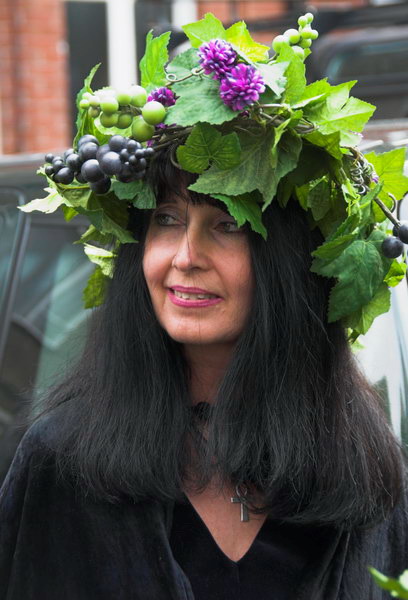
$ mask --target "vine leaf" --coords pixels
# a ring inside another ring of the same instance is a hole
[[[212,13],[207,13],[202,19],[196,22],[182,26],[183,30],[187,36],[193,48],[197,48],[204,43],[214,39],[226,39],[226,31],[221,21],[215,17]]]
[[[145,53],[140,62],[141,81],[141,85],[148,91],[166,84],[166,77],[165,66],[168,61],[168,51],[167,49],[170,37],[170,32],[166,32],[157,37],[153,37],[152,31],[149,31],[146,37],[146,48]]]
[[[233,167],[240,163],[240,145],[238,137],[236,133],[231,133],[224,136],[214,127],[206,123],[202,123],[196,125],[187,140],[185,145],[179,146],[177,150],[177,159],[184,170],[195,173],[202,173],[209,165],[211,161],[221,170],[228,169]]]
[[[237,225],[241,227],[248,221],[253,231],[261,234],[266,241],[267,235],[267,231],[262,222],[262,213],[260,208],[258,194],[251,193],[231,197],[221,194],[212,194],[213,198],[220,200],[226,204],[228,211],[237,221]]]

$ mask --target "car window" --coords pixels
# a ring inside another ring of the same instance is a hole
[[[349,79],[357,79],[361,82],[368,77],[377,77],[381,75],[394,75],[407,78],[408,52],[408,40],[397,40],[385,42],[367,43],[354,46],[348,50],[345,50],[333,57],[327,66],[327,75],[330,81],[345,81]]]
[[[13,255],[16,251],[16,244],[18,243],[19,223],[22,217],[16,209],[18,202],[18,192],[13,190],[6,189],[0,190],[0,310],[5,299],[7,285],[10,272]]]
[[[49,215],[37,217],[33,215],[19,280],[9,320],[8,334],[0,367],[0,482],[5,475],[23,429],[15,427],[25,406],[35,403],[38,393],[54,383],[79,358],[84,339],[89,312],[82,306],[82,291],[94,268],[84,253],[81,245],[72,244],[83,232],[83,226],[67,223],[62,219]],[[1,260],[1,267],[4,272],[4,264]]]

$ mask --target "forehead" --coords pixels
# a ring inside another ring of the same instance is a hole
[[[178,193],[171,193],[163,197],[164,196],[159,197],[156,202],[157,206],[164,204],[172,204],[185,206],[186,208],[190,205],[195,206],[212,206],[229,215],[226,205],[221,201],[206,195],[191,193],[187,190],[185,190]]]

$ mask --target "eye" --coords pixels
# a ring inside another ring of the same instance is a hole
[[[164,226],[171,226],[177,224],[177,219],[173,216],[167,213],[158,213],[153,216],[154,221],[157,225]]]
[[[239,227],[236,221],[225,221],[220,223],[218,227],[222,229],[224,233],[241,233],[244,231],[242,227]]]

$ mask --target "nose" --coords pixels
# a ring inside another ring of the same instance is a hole
[[[181,271],[190,271],[196,269],[206,270],[209,266],[210,260],[208,245],[203,231],[192,223],[186,225],[179,239],[172,263],[172,266]]]

